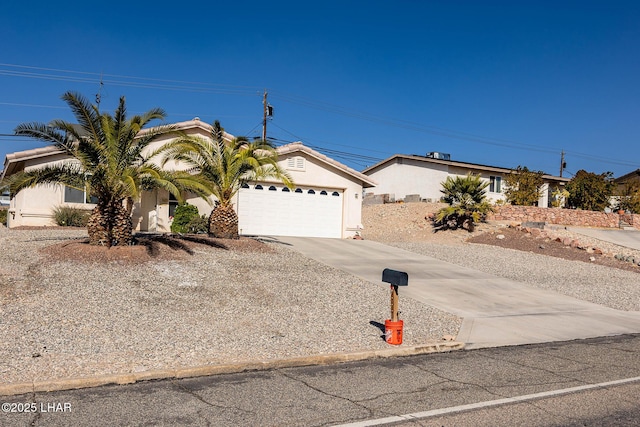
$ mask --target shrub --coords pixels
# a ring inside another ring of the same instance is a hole
[[[613,174],[609,171],[601,174],[597,174],[583,170],[579,170],[571,180],[566,184],[566,190],[570,193],[567,202],[570,207],[586,210],[601,211],[610,205],[610,196],[613,194],[615,186],[612,179]]]
[[[617,210],[621,210],[628,211],[632,213],[640,213],[640,183],[636,182],[630,182],[624,184],[621,193],[618,197],[618,203]]]
[[[196,206],[185,203],[180,203],[176,208],[174,215],[173,221],[171,224],[171,231],[175,233],[189,233],[191,232],[188,227],[188,224],[194,219],[200,218],[198,210]]]
[[[543,176],[545,172],[539,171],[532,171],[525,167],[519,166],[505,177],[506,188],[504,192],[506,197],[507,201],[513,205],[526,206],[532,206],[537,204],[541,194],[541,188],[544,183]]]
[[[186,227],[189,233],[200,234],[208,234],[209,221],[207,215],[203,215],[194,217],[187,223]]]
[[[9,212],[5,209],[0,209],[0,224],[5,225],[6,225],[7,221],[7,212]]]
[[[65,206],[57,206],[53,210],[54,219],[57,225],[61,226],[82,227],[86,227],[91,212],[83,209]]]

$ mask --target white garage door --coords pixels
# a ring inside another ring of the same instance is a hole
[[[329,189],[307,187],[290,190],[282,185],[253,184],[240,190],[237,209],[239,218],[240,234],[250,235],[298,236],[342,238],[342,216],[343,192]]]

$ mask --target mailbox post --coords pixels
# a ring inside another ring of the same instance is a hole
[[[382,274],[382,281],[390,284],[391,297],[390,299],[391,315],[390,319],[385,320],[385,339],[387,343],[397,345],[402,344],[403,321],[398,319],[398,307],[399,303],[398,294],[398,286],[408,286],[408,273],[385,268]]]

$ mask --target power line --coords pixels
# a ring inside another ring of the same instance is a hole
[[[107,74],[13,64],[0,63],[1,66],[27,70],[34,70],[39,72],[8,70],[0,70],[0,75],[29,78],[68,81],[95,84],[101,82],[117,86],[201,93],[211,93],[255,96],[260,94],[258,88],[178,80],[174,80],[112,74]],[[486,137],[465,132],[442,128],[409,121],[370,114],[329,103],[275,91],[272,95],[283,101],[319,110],[393,127],[450,138],[506,148],[557,154],[557,149],[539,145],[522,143],[517,141]],[[567,154],[590,160],[596,160],[600,162],[625,166],[638,167],[638,163],[624,161],[567,150]],[[49,108],[63,108],[65,107],[10,103],[0,103],[2,105]],[[114,78],[101,80],[100,76]]]
[[[286,102],[305,106],[311,108],[343,115],[380,124],[426,133],[457,139],[483,143],[486,144],[511,148],[518,148],[544,152],[555,153],[556,149],[542,146],[495,138],[485,137],[465,132],[426,125],[401,119],[396,119],[347,109],[347,108],[323,102],[315,101],[291,95],[281,95],[277,92],[274,92],[274,96],[280,98]]]
[[[228,89],[210,87],[212,88],[184,85],[174,85],[155,83],[150,83],[120,80],[104,79],[102,83],[125,87],[131,87],[151,89],[157,89],[198,93],[205,93],[228,94],[236,95],[255,96],[254,90]],[[15,72],[0,70],[0,75],[41,79],[59,81],[67,81],[81,83],[97,84],[101,81],[98,79],[45,74],[19,72]]]
[[[258,90],[258,88],[254,87],[238,85],[218,84],[206,82],[164,79],[145,77],[125,75],[101,73],[95,72],[87,72],[61,69],[30,66],[20,65],[14,64],[0,63],[0,66],[5,66],[19,68],[40,70],[43,71],[52,71],[73,74],[77,74],[97,76],[113,77],[118,78],[133,79],[151,81],[175,83],[194,84],[209,86],[214,86],[244,89]]]
[[[15,106],[23,107],[38,108],[42,108],[63,109],[68,109],[68,107],[56,106],[46,105],[36,104],[14,103],[4,102],[0,102],[0,105]]]
[[[360,150],[365,150],[368,152],[374,152],[383,154],[386,156],[390,155],[390,151],[385,151],[377,150],[369,148],[364,149],[360,147],[349,145],[319,140],[314,138],[307,138],[299,136],[283,128],[275,123],[271,124],[281,130],[295,138],[299,141],[316,141],[325,144],[355,149]]]

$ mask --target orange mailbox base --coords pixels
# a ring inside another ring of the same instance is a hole
[[[403,325],[403,321],[399,320],[394,322],[389,319],[385,320],[385,339],[387,343],[394,345],[398,345],[402,344]]]

